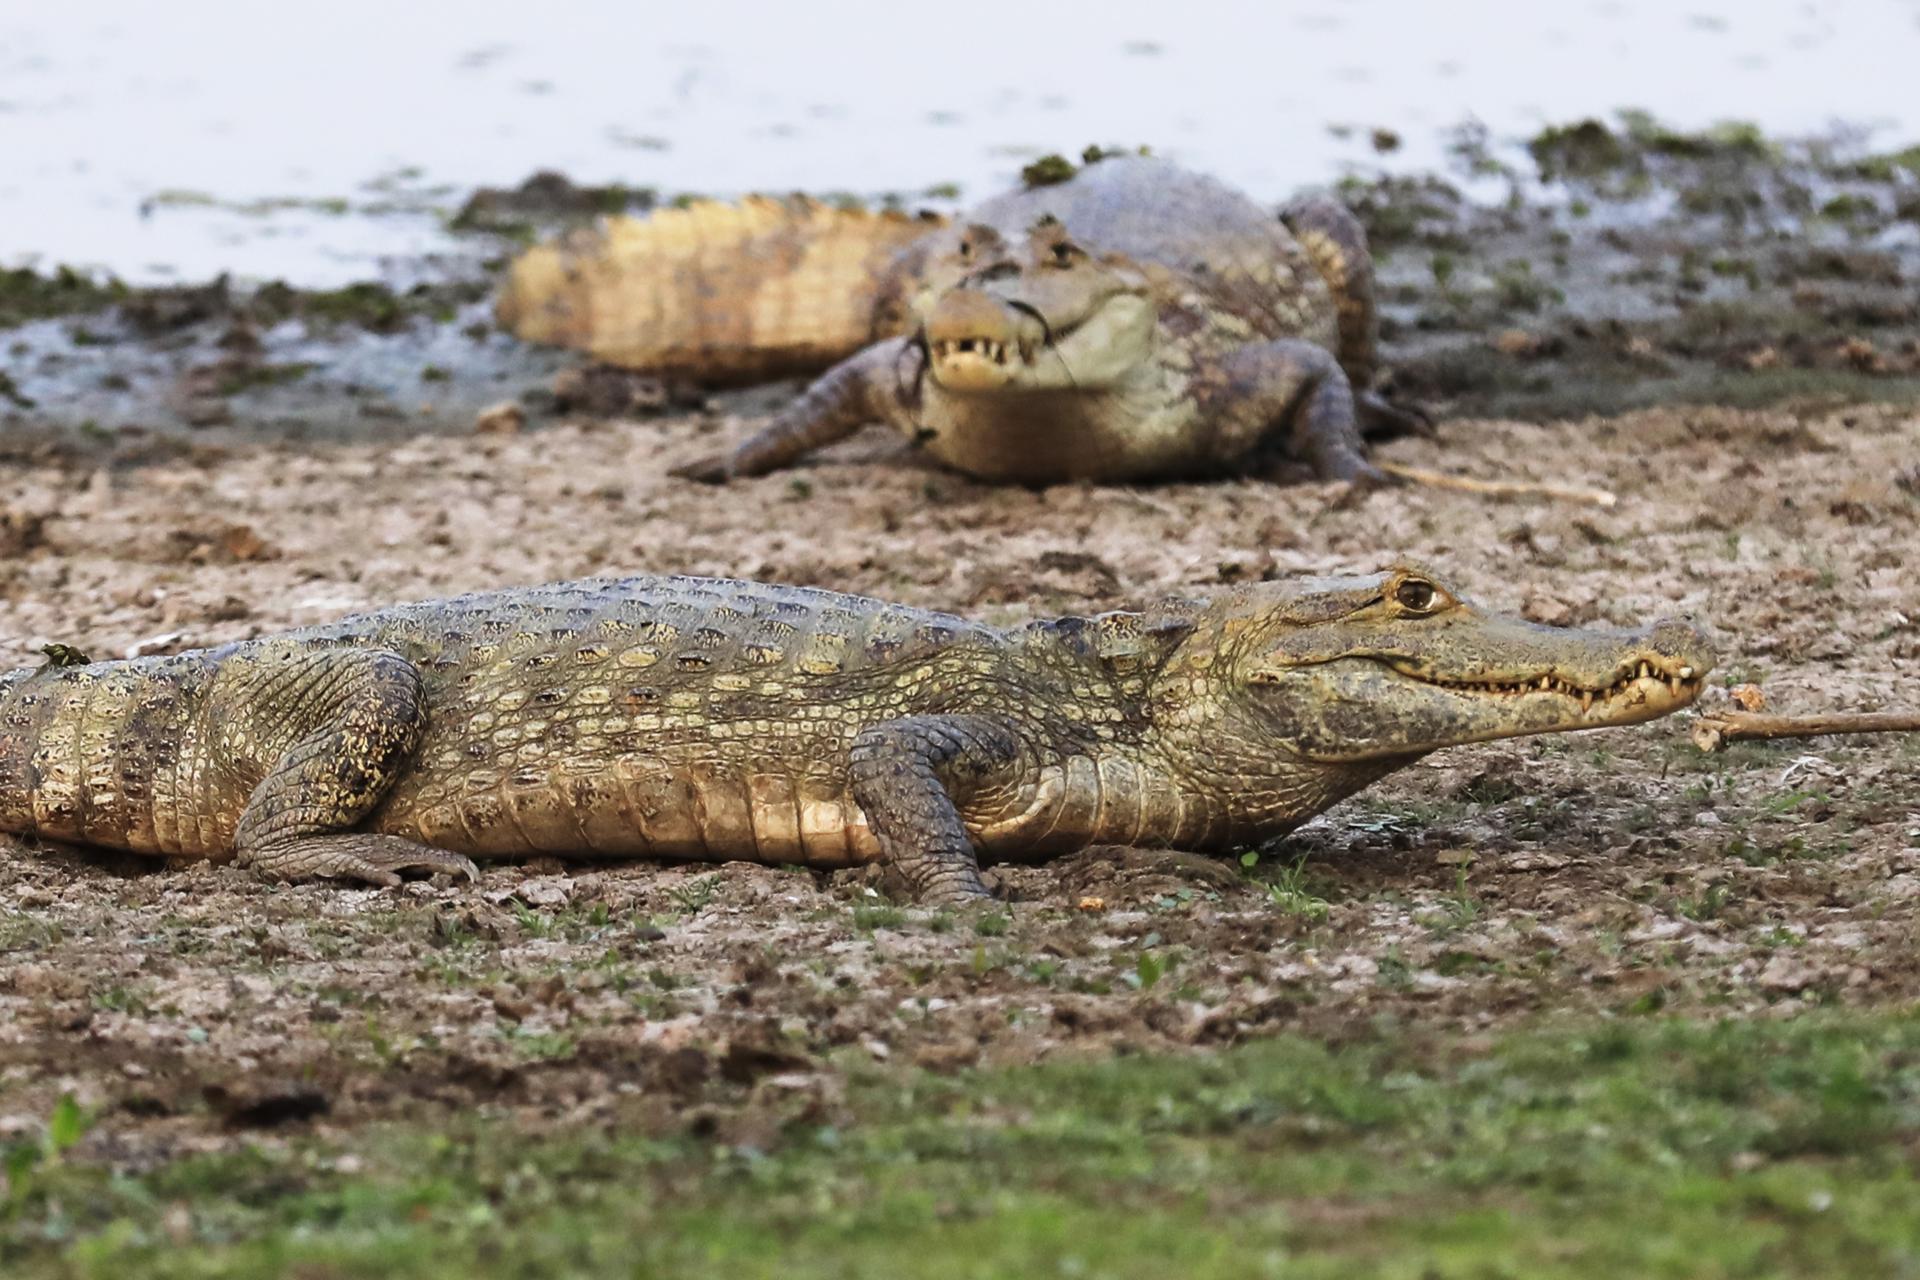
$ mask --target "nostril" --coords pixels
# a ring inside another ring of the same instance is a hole
[[[1013,276],[1018,274],[1018,268],[1016,264],[1004,260],[979,268],[966,277],[963,283],[972,284],[984,283]]]

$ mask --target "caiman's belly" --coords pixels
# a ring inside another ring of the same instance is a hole
[[[1003,801],[978,804],[965,814],[969,830],[980,852],[1008,860],[1035,860],[1100,843],[1205,849],[1218,844],[1231,833],[1221,808],[1173,782],[1166,775],[1123,758],[1078,756],[1040,769],[1037,779]]]
[[[404,777],[368,824],[369,828],[477,857],[512,857],[538,853],[756,861],[838,867],[876,860],[881,852],[864,814],[842,785],[817,778],[709,764],[675,765],[649,755],[621,755],[599,760],[561,761],[504,774],[483,767],[460,777]]]
[[[538,854],[756,861],[830,868],[876,861],[881,852],[868,817],[842,784],[827,779],[713,764],[674,765],[653,756],[628,755],[525,767],[506,775],[485,768],[457,777],[403,777],[366,827],[481,858]],[[1163,773],[1120,758],[1076,757],[1043,767],[1017,783],[962,800],[960,814],[979,852],[993,859],[1037,860],[1097,843],[1173,846],[1203,850],[1284,830],[1291,821],[1258,832]]]
[[[1182,405],[1091,414],[1066,397],[1027,395],[930,396],[918,441],[929,455],[951,468],[985,480],[1021,483],[1047,483],[1076,480],[1112,482],[1156,478],[1203,471],[1213,464],[1190,405]]]

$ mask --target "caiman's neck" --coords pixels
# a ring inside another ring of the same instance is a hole
[[[1137,611],[1112,611],[1091,616],[1067,615],[1030,622],[1015,634],[1020,647],[1034,659],[1053,667],[1076,666],[1125,693],[1130,703],[1144,703],[1153,679],[1185,638],[1193,631],[1201,602],[1169,598]]]

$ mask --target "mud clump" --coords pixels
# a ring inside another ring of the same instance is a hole
[[[62,266],[45,276],[30,268],[0,269],[0,329],[11,328],[31,321],[55,317],[96,313],[125,299],[133,292],[125,285],[113,279],[101,280],[73,268]]]
[[[580,185],[556,171],[540,171],[511,188],[484,187],[474,191],[448,223],[451,230],[466,232],[485,232],[528,243],[543,229],[588,221],[606,214],[650,212],[659,202],[658,191],[649,187],[632,187],[621,184]]]

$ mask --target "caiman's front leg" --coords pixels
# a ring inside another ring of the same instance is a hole
[[[216,731],[216,747],[225,759],[259,758],[263,750],[270,754],[265,775],[252,789],[235,832],[235,862],[273,880],[334,876],[388,886],[399,884],[401,869],[478,876],[467,857],[393,836],[350,830],[369,814],[409,760],[427,718],[419,672],[404,658],[386,650],[318,650],[275,660],[242,660],[223,670],[210,692],[208,716]]]
[[[1334,354],[1307,340],[1282,340],[1244,346],[1225,359],[1201,392],[1203,414],[1215,423],[1214,443],[1223,463],[1244,458],[1275,442],[1289,455],[1308,462],[1321,479],[1382,483],[1387,477],[1366,460],[1351,386]]]
[[[849,436],[864,426],[880,423],[909,427],[918,405],[922,355],[911,339],[895,338],[872,345],[831,368],[775,416],[769,424],[725,456],[709,458],[673,470],[673,474],[707,483],[721,483],[733,477],[761,475],[787,466],[806,453]]]
[[[990,897],[957,804],[981,789],[1007,779],[1019,762],[1020,744],[1010,729],[997,721],[971,716],[908,717],[875,725],[859,732],[849,754],[852,791],[880,845],[884,862],[900,873],[921,901],[955,903]]]

